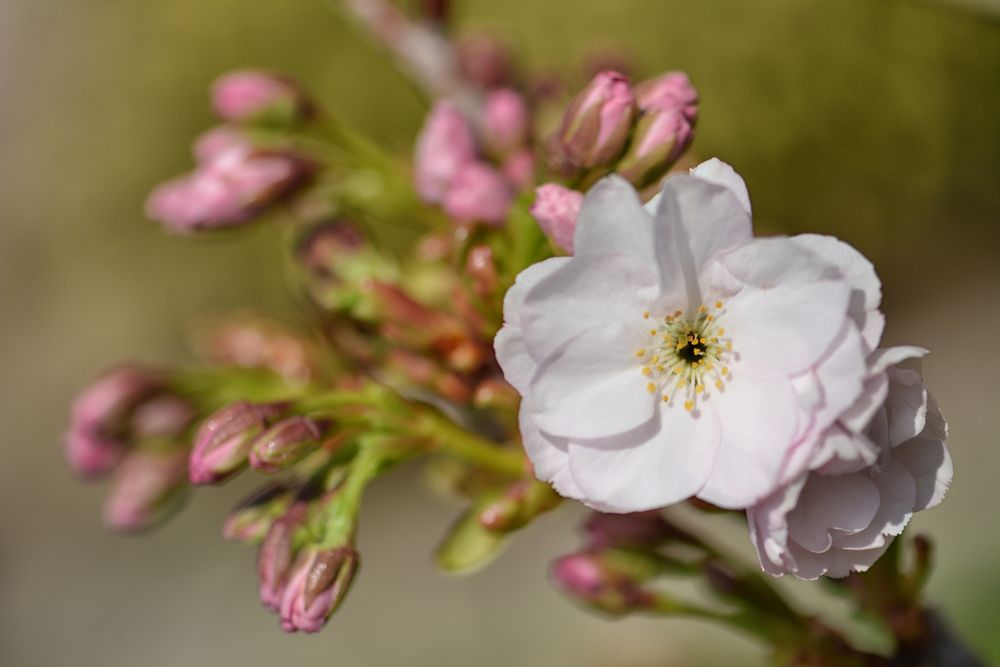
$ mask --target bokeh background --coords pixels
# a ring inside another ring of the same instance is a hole
[[[221,539],[218,526],[240,488],[202,491],[177,520],[141,540],[108,535],[99,524],[100,488],[73,481],[60,459],[67,404],[80,385],[105,365],[124,357],[157,362],[183,361],[188,331],[201,317],[248,307],[292,319],[273,229],[260,228],[225,244],[169,238],[141,215],[142,200],[154,182],[187,168],[189,140],[211,124],[205,90],[211,79],[227,69],[251,65],[280,68],[305,81],[325,106],[392,147],[407,149],[420,122],[424,103],[324,0],[1,0],[0,14],[0,664],[13,667],[321,664],[399,666],[536,665],[616,667],[710,664],[763,665],[763,652],[753,643],[701,624],[634,619],[611,622],[588,615],[558,597],[544,580],[547,561],[576,544],[573,530],[582,513],[569,507],[531,526],[497,564],[469,579],[436,574],[427,555],[456,509],[431,496],[411,469],[380,481],[368,498],[361,538],[365,568],[345,607],[319,636],[285,636],[256,600],[253,550]],[[939,561],[929,592],[987,659],[1000,662],[1000,582],[996,476],[1000,466],[996,429],[1000,349],[1000,7],[994,2],[746,0],[467,1],[457,2],[459,30],[495,29],[520,49],[526,64],[579,73],[586,54],[613,48],[631,54],[638,75],[685,68],[704,96],[695,152],[731,161],[749,182],[758,225],[769,231],[836,233],[873,258],[884,280],[889,340],[930,347],[925,374],[951,422],[956,480],[947,503],[916,518],[913,529],[934,535]],[[727,538],[752,557],[745,537],[730,530]],[[810,600],[812,588],[789,585],[797,599]]]

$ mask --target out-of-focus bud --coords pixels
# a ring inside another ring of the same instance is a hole
[[[588,545],[594,548],[624,547],[645,548],[656,547],[670,540],[687,541],[688,534],[670,524],[656,511],[648,511],[628,514],[606,514],[595,511],[584,524],[584,530],[588,539]]]
[[[414,158],[414,175],[417,192],[427,203],[438,203],[442,201],[461,168],[475,159],[476,151],[475,141],[470,127],[465,117],[453,103],[441,99],[432,108],[418,137]]]
[[[501,378],[494,377],[485,379],[476,386],[472,403],[478,408],[493,408],[512,412],[516,410],[520,400],[520,396],[514,388]]]
[[[485,529],[479,521],[479,515],[496,496],[487,496],[478,501],[457,519],[449,528],[444,538],[437,548],[434,559],[439,567],[446,572],[459,573],[468,573],[482,568],[498,556],[507,543],[508,539],[507,533]]]
[[[108,472],[121,460],[126,448],[126,431],[128,417],[141,403],[162,389],[162,381],[150,371],[134,366],[124,366],[107,371],[82,391],[72,403],[69,431],[66,437],[65,449],[68,462],[76,473],[85,476],[96,476]]]
[[[639,108],[643,111],[658,109],[676,109],[682,112],[690,124],[694,125],[697,115],[698,94],[685,73],[681,72],[668,72],[658,77],[642,82],[635,87],[634,91]]]
[[[499,498],[489,503],[480,511],[478,518],[479,524],[490,531],[507,532],[521,528],[537,516],[558,506],[560,498],[548,484],[543,484],[533,480],[519,480],[508,487]]]
[[[501,166],[504,175],[511,184],[519,191],[525,191],[535,183],[536,161],[534,152],[529,148],[523,148],[514,151],[505,157]]]
[[[585,551],[562,556],[554,562],[551,572],[552,579],[566,595],[595,609],[614,615],[619,615],[648,608],[653,601],[653,596],[641,587],[639,582],[624,571],[617,568],[610,562],[605,552],[597,551]]]
[[[182,451],[134,451],[127,456],[117,471],[109,495],[105,501],[103,512],[104,523],[111,529],[124,532],[133,532],[149,528],[163,521],[180,506],[186,487],[186,454]]]
[[[280,517],[271,524],[258,551],[257,563],[260,599],[265,606],[275,611],[279,611],[282,595],[295,554],[295,543],[296,533],[305,521],[308,514],[308,502],[296,502]]]
[[[357,551],[350,544],[328,549],[310,548],[300,553],[292,569],[280,603],[281,625],[286,632],[300,631],[310,633],[318,632],[345,598],[354,579],[360,563]]]
[[[206,418],[197,431],[189,462],[189,480],[195,484],[222,483],[246,467],[250,449],[254,441],[267,427],[270,420],[280,414],[282,408],[277,405],[257,405],[241,401],[222,408]]]
[[[482,162],[470,162],[460,168],[445,196],[443,204],[444,211],[456,221],[462,224],[481,222],[492,225],[500,225],[504,223],[513,200],[513,194],[508,183],[496,169]]]
[[[297,84],[283,76],[272,73],[254,70],[240,70],[225,74],[213,83],[211,93],[213,109],[221,119],[231,122],[257,122],[287,124],[307,119],[312,113],[312,104]]]
[[[132,435],[137,439],[156,438],[178,438],[191,423],[195,416],[195,411],[189,403],[180,397],[169,394],[164,394],[152,398],[140,404],[133,412],[130,426]]]
[[[302,335],[275,322],[263,318],[251,316],[233,316],[217,322],[199,338],[199,346],[204,356],[214,362],[229,365],[270,370],[292,383],[302,384],[315,377],[318,364],[312,347]]]
[[[687,149],[693,138],[693,128],[681,109],[653,109],[643,113],[639,121],[631,144],[626,154],[617,167],[617,171],[639,188],[653,184],[667,172]]]
[[[258,490],[240,502],[228,515],[223,526],[223,534],[225,538],[251,543],[259,542],[264,538],[273,523],[287,511],[292,501],[293,495],[291,490],[281,483],[271,483]]]
[[[567,171],[611,164],[620,156],[628,139],[637,110],[628,79],[623,75],[613,71],[605,71],[597,75],[585,89],[574,98],[564,116],[554,144],[556,166]]]
[[[508,84],[513,78],[513,65],[510,49],[492,35],[484,34],[476,34],[462,39],[457,46],[457,56],[460,73],[464,79],[485,89],[495,88]]]
[[[419,7],[421,17],[433,25],[438,26],[444,26],[448,21],[451,10],[451,0],[420,0]]]
[[[528,110],[523,96],[513,89],[503,88],[491,91],[486,97],[483,126],[484,142],[490,150],[499,155],[504,155],[524,144],[528,137],[529,123]]]
[[[255,469],[268,473],[275,473],[301,460],[318,448],[322,436],[319,423],[302,416],[294,416],[276,423],[255,439],[249,454],[250,465]]]
[[[468,254],[466,264],[466,273],[473,279],[476,293],[482,296],[492,293],[497,287],[498,276],[491,246],[483,244],[472,247]]]
[[[180,234],[192,233],[200,230],[230,227],[247,223],[262,214],[269,206],[288,197],[308,181],[314,170],[314,165],[299,156],[287,153],[257,151],[248,146],[235,146],[224,150],[209,161],[198,166],[194,171],[160,185],[152,192],[146,202],[147,216],[162,223],[168,231]]]
[[[250,146],[250,142],[241,130],[229,125],[220,125],[203,133],[196,138],[192,146],[192,153],[197,163],[209,163],[230,149]]]
[[[549,183],[536,188],[536,198],[529,210],[547,236],[559,247],[572,255],[574,248],[574,237],[577,221],[584,196],[583,194],[554,183]]]
[[[365,238],[355,225],[345,220],[335,220],[316,226],[303,236],[298,245],[297,254],[301,262],[312,272],[332,277],[343,258],[353,256],[365,249],[367,245]]]

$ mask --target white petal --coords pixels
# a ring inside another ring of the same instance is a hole
[[[839,425],[835,424],[825,431],[822,435],[814,457],[808,465],[820,475],[842,475],[860,471],[874,464],[878,458],[881,449],[866,436],[849,432]]]
[[[807,475],[802,475],[758,503],[747,509],[747,518],[752,542],[756,548],[762,569],[773,576],[780,576],[795,569],[796,562],[789,549],[787,515],[795,506],[802,489],[807,479]]]
[[[582,203],[574,236],[574,256],[581,257],[593,254],[624,254],[646,260],[650,265],[654,261],[653,218],[645,211],[633,186],[617,175],[611,175],[601,180],[588,191]]]
[[[639,333],[617,324],[587,329],[565,343],[562,348],[540,364],[529,390],[536,408],[539,428],[551,434],[567,437],[601,438],[626,432],[643,424],[653,416],[656,397],[647,390],[648,380],[642,375],[640,366],[636,361],[634,351],[640,343]]]
[[[880,348],[874,351],[869,357],[870,373],[873,375],[884,371],[890,367],[910,359],[918,359],[925,356],[929,353],[926,349],[914,346],[896,346],[887,348]]]
[[[812,474],[806,483],[796,507],[788,516],[790,538],[803,548],[815,554],[829,550],[834,541],[831,533],[835,530],[850,533],[858,532],[868,527],[879,509],[880,496],[876,484],[865,475],[857,474],[838,476],[827,476]]]
[[[568,452],[568,442],[564,439],[549,437],[540,430],[536,424],[530,400],[522,401],[519,417],[519,426],[524,447],[533,467],[536,476],[539,480],[552,483],[557,492],[567,498],[578,499],[582,497],[582,492],[576,484],[569,469]]]
[[[826,576],[833,578],[843,578],[854,572],[865,572],[884,554],[892,540],[888,539],[884,545],[870,549],[857,551],[832,549],[830,553],[831,557]]]
[[[881,285],[872,263],[853,247],[831,236],[805,234],[792,237],[793,241],[813,252],[838,268],[853,288],[848,314],[855,320],[859,330],[865,333],[865,341],[869,350],[873,350],[878,346],[884,324],[884,318],[877,312],[881,301]]]
[[[888,379],[884,371],[866,380],[861,394],[852,406],[841,415],[839,420],[841,425],[850,432],[856,434],[862,433],[877,413],[883,406],[888,390]]]
[[[815,553],[809,551],[792,542],[789,546],[789,550],[796,563],[796,567],[791,573],[798,578],[806,580],[815,580],[827,573],[833,563],[834,554],[830,551]]]
[[[892,367],[886,371],[889,379],[889,390],[885,405],[889,422],[889,443],[895,446],[916,436],[923,431],[926,422],[927,410],[927,393],[922,379],[916,371]]]
[[[769,495],[778,487],[786,457],[794,444],[800,416],[791,383],[785,378],[754,377],[746,374],[737,374],[722,392],[712,391],[711,395],[701,399],[702,409],[715,410],[722,427],[721,442],[718,454],[707,482],[699,492],[698,497],[713,504],[730,509],[747,507]]]
[[[942,441],[921,436],[895,448],[892,453],[893,460],[907,469],[912,476],[916,485],[916,497],[913,510],[919,511],[936,506],[942,501],[948,490],[953,476],[953,464],[948,449]]]
[[[716,158],[711,158],[690,170],[691,175],[728,188],[733,193],[749,216],[751,213],[751,204],[748,189],[743,178],[728,164]]]
[[[872,478],[879,490],[880,502],[878,511],[867,528],[854,534],[835,538],[834,545],[837,549],[862,550],[883,546],[890,536],[899,535],[912,517],[916,493],[916,488],[913,477],[904,466],[891,463]]]
[[[831,351],[817,366],[814,371],[823,390],[823,407],[816,413],[815,428],[822,430],[830,425],[859,398],[863,390],[865,377],[868,369],[864,353],[864,344],[859,333],[852,322],[845,321],[839,339],[835,342]]]
[[[571,469],[585,496],[585,504],[607,512],[635,512],[661,507],[689,498],[702,486],[712,465],[719,443],[719,425],[714,414],[704,413],[695,417],[675,407],[663,411],[639,430],[614,439],[602,441],[571,442],[569,452]]]

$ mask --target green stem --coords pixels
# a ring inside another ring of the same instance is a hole
[[[439,413],[428,409],[422,413],[413,430],[419,435],[430,439],[434,445],[447,453],[473,464],[499,473],[516,477],[523,476],[525,471],[525,460],[519,451],[503,448],[495,443],[480,437],[461,427]]]

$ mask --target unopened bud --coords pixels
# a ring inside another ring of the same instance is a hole
[[[109,495],[104,503],[103,520],[107,526],[117,531],[132,532],[147,529],[165,520],[180,506],[186,487],[186,457],[183,451],[156,452],[151,451],[134,451],[127,456],[117,471]]]
[[[256,122],[286,125],[306,119],[312,114],[312,104],[297,84],[283,76],[272,73],[254,70],[241,70],[228,73],[216,80],[212,86],[212,105],[218,116],[224,120],[237,123]]]
[[[293,498],[293,492],[282,483],[270,483],[242,500],[227,516],[223,525],[223,534],[225,538],[251,543],[259,542],[264,538],[273,523],[286,512]]]
[[[482,568],[498,556],[507,543],[508,537],[505,533],[489,530],[483,527],[478,518],[492,498],[486,498],[477,502],[450,526],[446,535],[436,550],[435,557],[437,565],[444,571],[454,573],[468,573]]]
[[[617,171],[639,188],[655,183],[670,169],[687,149],[693,138],[693,127],[680,108],[672,109],[654,109],[644,112],[640,118],[632,141],[627,152],[617,167]]]
[[[493,531],[507,532],[521,528],[537,516],[558,506],[560,498],[550,486],[533,480],[519,480],[506,488],[501,497],[485,506],[479,513],[478,520],[483,527]]]
[[[530,188],[535,182],[536,166],[536,158],[532,149],[526,147],[514,151],[504,158],[501,169],[506,179],[519,191],[524,191]]]
[[[195,484],[219,483],[227,480],[246,466],[250,449],[255,439],[267,427],[269,420],[280,414],[281,408],[275,405],[254,405],[244,400],[225,407],[206,418],[197,431],[194,446],[190,454],[189,469],[190,481]]]
[[[528,111],[524,98],[514,89],[503,88],[492,91],[486,97],[483,126],[484,143],[497,155],[504,155],[524,144],[528,137],[529,123]]]
[[[275,473],[301,460],[320,446],[321,432],[317,422],[302,416],[294,416],[274,424],[255,439],[249,454],[250,465],[257,470],[268,473]]]
[[[279,609],[288,574],[296,552],[295,543],[296,534],[308,516],[308,502],[296,502],[280,517],[272,523],[259,548],[257,563],[260,599],[265,606],[275,611]]]
[[[350,544],[329,549],[311,548],[300,554],[292,569],[281,599],[280,610],[282,628],[287,632],[301,631],[311,633],[318,632],[345,598],[354,579],[360,563],[357,551]]]
[[[551,572],[552,578],[565,594],[595,609],[614,615],[619,615],[649,607],[653,599],[649,592],[640,587],[639,583],[625,573],[610,566],[603,553],[595,551],[588,551],[565,555],[554,562]]]
[[[181,436],[195,417],[195,411],[189,403],[178,396],[167,394],[162,394],[142,403],[133,412],[130,422],[130,428],[133,435],[136,439],[157,438],[169,439]]]
[[[445,196],[443,203],[444,211],[456,221],[462,224],[480,222],[492,225],[500,225],[504,223],[513,201],[513,193],[510,185],[496,169],[482,162],[469,162],[458,170]]]
[[[557,166],[570,169],[589,168],[611,164],[620,156],[628,139],[637,110],[628,80],[625,76],[613,71],[605,71],[597,75],[585,89],[574,98],[564,116],[555,144]]]
[[[638,548],[655,547],[675,537],[684,537],[682,533],[665,521],[657,510],[627,514],[608,514],[597,512],[592,513],[585,523],[584,528],[590,546],[597,548],[618,547],[633,547]]]
[[[513,77],[513,65],[510,49],[492,35],[480,33],[462,39],[457,46],[457,56],[460,73],[464,79],[485,89],[500,87],[510,82]]]
[[[227,151],[234,148],[248,147],[250,144],[245,134],[235,127],[227,125],[220,125],[203,133],[196,138],[192,146],[192,152],[195,159],[198,163],[209,163]]]
[[[417,192],[427,203],[438,203],[442,201],[462,166],[475,160],[476,148],[471,128],[461,111],[452,103],[443,100],[436,103],[429,114],[417,140],[414,158],[414,175]]]
[[[547,236],[558,246],[571,255],[574,250],[574,236],[579,213],[584,197],[582,193],[554,183],[549,183],[536,188],[536,197],[530,212]]]
[[[692,125],[696,122],[697,112],[698,93],[691,83],[687,75],[682,72],[668,72],[656,78],[645,81],[637,85],[634,90],[638,106],[643,111],[648,111],[656,109],[676,109],[681,111]]]
[[[511,385],[501,378],[495,377],[489,377],[478,384],[474,392],[473,401],[474,406],[481,409],[486,408],[492,408],[512,412],[516,411],[521,396]]]

